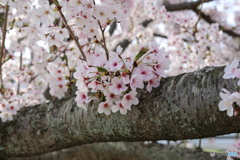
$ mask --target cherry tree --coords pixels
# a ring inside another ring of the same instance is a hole
[[[217,0],[184,1],[180,0],[43,0],[0,0],[1,47],[0,54],[0,115],[1,119],[0,130],[0,157],[30,156],[49,152],[82,144],[98,142],[167,140],[177,140],[210,137],[240,131],[238,127],[240,119],[238,115],[239,111],[240,99],[239,87],[240,83],[239,53],[240,41],[240,0],[225,1]]]

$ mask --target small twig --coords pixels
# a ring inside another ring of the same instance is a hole
[[[102,47],[104,47],[107,59],[108,61],[109,57],[109,52],[107,48],[105,35],[104,34],[104,28],[103,30],[100,22],[98,19],[98,24],[100,28],[103,40],[104,46]]]
[[[198,31],[197,26],[199,23],[201,19],[201,14],[204,1],[205,0],[201,0],[201,3],[199,4],[200,6],[199,10],[197,5],[195,9],[196,11],[197,16],[198,14],[198,18],[193,28],[194,28],[193,34],[192,34],[195,40],[196,41],[197,41],[196,38],[196,34]]]
[[[3,83],[2,70],[2,66],[3,62],[2,64],[4,53],[5,43],[7,28],[7,22],[8,16],[9,6],[7,5],[6,4],[5,9],[4,22],[2,32],[3,36],[2,37],[2,42],[0,54],[0,74],[1,84],[1,88],[3,88]]]
[[[19,59],[20,62],[19,69],[21,72],[23,68],[22,69],[22,65],[23,61],[22,63],[23,59],[23,55],[21,51]],[[20,84],[21,86],[20,82],[18,82],[17,93],[18,96],[20,92]]]
[[[63,21],[65,26],[69,32],[71,37],[75,42],[79,50],[80,51],[84,61],[86,61],[86,57],[82,48],[78,41],[73,32],[67,23],[67,21],[61,10],[62,7],[60,6],[56,0],[54,2],[55,6],[56,5],[58,12],[59,12],[61,17]]]

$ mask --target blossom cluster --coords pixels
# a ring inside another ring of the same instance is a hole
[[[229,116],[238,115],[240,110],[240,94],[239,92],[235,92],[231,93],[227,90],[224,87],[223,92],[220,93],[220,96],[222,100],[219,103],[219,110],[222,111],[227,111],[227,115]],[[224,73],[223,78],[226,79],[232,79],[236,78],[240,79],[240,74],[239,62],[237,59],[234,59],[232,63],[226,66],[225,70],[224,68]],[[240,86],[240,80],[237,83],[238,86]]]
[[[157,44],[153,43],[146,47],[142,47],[138,53],[129,55],[124,53],[122,47],[117,47],[116,52],[110,51],[106,44],[105,35],[104,31],[112,21],[116,21],[120,23],[122,30],[128,29],[128,23],[124,19],[134,5],[134,1],[101,1],[101,5],[97,4],[93,1],[59,1],[56,7],[56,11],[60,10],[68,20],[68,24],[63,25],[68,25],[75,35],[81,40],[80,43],[83,43],[82,49],[87,58],[86,60],[81,59],[84,57],[79,56],[76,64],[71,66],[63,66],[68,64],[59,59],[52,62],[47,65],[47,69],[50,73],[49,82],[50,94],[55,97],[62,98],[69,89],[68,81],[65,77],[76,79],[76,85],[78,89],[76,93],[76,99],[78,106],[87,109],[87,104],[92,100],[100,100],[98,111],[100,113],[104,113],[108,115],[112,112],[117,112],[119,109],[122,114],[126,114],[127,110],[131,110],[131,106],[138,104],[137,94],[136,89],[139,88],[143,89],[147,82],[146,89],[150,92],[154,88],[158,87],[160,82],[160,78],[165,76],[165,72],[169,67],[170,62],[165,50],[160,50]],[[49,46],[61,47],[61,42],[68,38],[67,29],[54,26],[54,18],[51,13],[50,6],[42,2],[37,9],[37,12],[33,13],[32,17],[35,25],[44,24],[45,38]],[[77,68],[72,78],[69,69]],[[74,59],[76,62],[76,54]]]
[[[47,68],[50,74],[49,81],[50,79],[49,89],[50,87],[50,94],[60,99],[63,98],[68,89],[67,85],[68,83],[67,77],[69,76],[69,71],[66,66],[63,65],[65,64],[60,61],[58,64],[55,60],[54,64],[53,62],[48,63],[48,64]]]
[[[122,48],[118,47],[116,52],[110,52],[108,60],[106,56],[103,58],[99,59],[97,63],[89,61],[86,62],[80,61],[73,76],[77,79],[76,85],[78,89],[76,93],[77,97],[75,99],[79,107],[87,109],[87,104],[92,100],[100,100],[98,111],[100,113],[104,113],[108,115],[112,112],[120,111],[121,114],[126,114],[128,110],[131,110],[131,106],[139,103],[137,96],[136,98],[138,88],[143,89],[146,82],[146,88],[150,93],[154,87],[155,88],[160,85],[160,78],[165,76],[165,72],[169,67],[170,62],[168,58],[167,54],[164,50],[159,48],[154,42],[148,46],[143,48],[136,54],[134,54],[129,57],[125,57],[122,53]],[[88,58],[91,59],[91,56]]]

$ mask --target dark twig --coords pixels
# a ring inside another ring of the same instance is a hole
[[[5,43],[7,28],[7,22],[8,16],[9,6],[7,5],[6,4],[5,9],[4,22],[2,32],[2,42],[0,54],[0,74],[1,84],[1,88],[3,88],[3,84],[2,69],[3,59],[4,55]]]

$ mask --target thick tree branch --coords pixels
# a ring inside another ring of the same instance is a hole
[[[165,0],[163,4],[169,12],[170,11],[176,11],[189,10],[193,10],[198,8],[198,7],[202,2],[202,0],[195,1],[191,2],[184,2],[175,4],[171,4],[168,0]],[[214,0],[203,0],[204,4],[206,2],[210,2]]]
[[[219,25],[220,30],[221,30],[225,33],[231,36],[236,38],[236,37],[240,38],[240,34],[237,33],[230,29],[228,29],[221,25]],[[216,23],[218,23],[214,21],[210,16],[205,14],[206,13],[200,12],[200,17],[204,20],[210,24]],[[197,15],[199,11],[195,10],[193,11],[196,12]]]
[[[161,140],[172,140],[189,139],[207,137],[213,137],[219,135],[239,132],[240,117],[228,117],[226,112],[219,112],[218,105],[220,98],[219,93],[223,87],[231,91],[237,91],[238,87],[235,80],[226,80],[222,79],[224,67],[210,67],[197,71],[163,79],[161,81],[161,85],[150,93],[144,90],[139,93],[139,105],[132,107],[132,111],[125,115],[118,113],[108,116],[97,113],[97,103],[90,103],[87,112],[78,107],[73,98],[67,98],[53,102],[39,105],[22,109],[14,118],[14,120],[0,125],[0,142],[1,156],[7,157],[20,156],[27,156],[39,154],[83,144],[97,142],[130,141]]]
[[[200,17],[204,20],[210,24],[215,23],[217,23],[209,16],[204,13],[205,12],[199,11],[198,7],[202,2],[201,0],[193,2],[186,2],[175,4],[171,4],[169,1],[165,0],[163,5],[166,7],[167,11],[177,11],[186,10],[190,10],[194,11],[198,16],[198,13]],[[225,33],[233,37],[240,37],[240,35],[232,30],[228,29],[227,29],[223,26],[220,25],[220,29]],[[212,0],[206,0],[203,2],[210,2],[214,0]]]
[[[183,148],[182,147],[168,146],[160,144],[155,143],[149,144],[145,144],[141,142],[119,142],[115,143],[109,142],[111,143],[96,143],[78,146],[73,148],[66,149],[59,151],[38,156],[32,157],[16,158],[12,158],[8,160],[124,160],[165,160],[171,160],[175,159],[180,160],[224,160],[227,158],[223,156],[221,158],[217,157],[211,157],[210,154],[197,149],[196,150]]]

